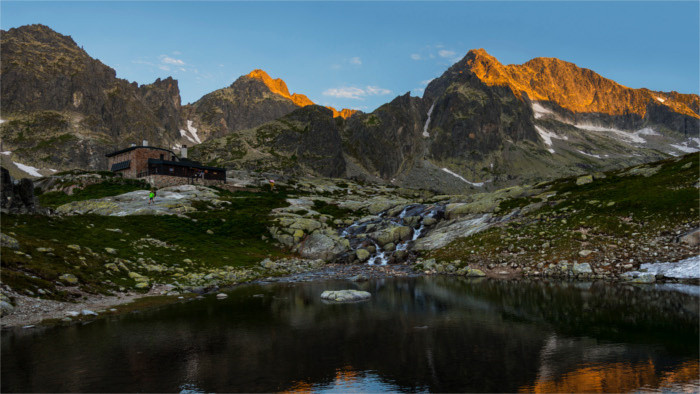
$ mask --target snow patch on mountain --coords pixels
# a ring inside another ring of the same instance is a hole
[[[583,151],[579,150],[577,150],[578,153],[591,157],[599,159],[603,159],[602,158],[600,155],[587,153]]]
[[[197,128],[193,127],[193,121],[189,120],[187,120],[187,130],[180,129],[179,131],[182,137],[186,138],[191,142],[197,144],[201,144],[201,140],[198,135],[198,131]]]
[[[696,256],[673,263],[669,262],[665,263],[645,263],[640,265],[640,271],[645,272],[652,273],[656,275],[660,274],[670,278],[700,278],[700,256]]]
[[[645,139],[636,134],[617,129],[598,126],[583,124],[574,124],[575,127],[584,130],[602,132],[604,132],[615,135],[619,139],[626,142],[631,143],[643,144],[647,142]]]
[[[479,187],[483,187],[485,182],[489,182],[490,181],[480,182],[472,182],[467,180],[463,177],[458,174],[457,174],[446,168],[441,168],[442,170],[443,171],[473,186]]]
[[[187,128],[190,133],[192,136],[197,142],[197,143],[201,143],[201,141],[199,137],[198,136],[198,130],[192,126],[193,122],[194,121],[188,120],[187,121]]]
[[[42,177],[42,175],[38,172],[38,168],[16,162],[13,161],[13,165],[14,164],[21,170],[26,173],[27,173],[32,176],[38,177]]]
[[[554,112],[544,107],[538,103],[536,102],[532,102],[532,109],[534,113],[534,117],[537,119],[541,118],[546,115],[554,114]]]
[[[428,132],[428,128],[431,120],[431,117],[435,104],[436,101],[434,101],[429,110],[427,114],[427,118],[426,122],[424,126],[423,133],[422,132],[423,137],[427,137],[426,138],[430,136]]]
[[[547,146],[552,146],[552,138],[564,140],[568,140],[568,136],[561,136],[552,132],[550,132],[543,128],[539,126],[534,126],[537,132]],[[547,150],[551,153],[556,153],[551,147]]]

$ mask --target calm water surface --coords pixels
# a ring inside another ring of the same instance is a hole
[[[228,299],[218,300],[212,297],[153,310],[64,327],[5,330],[2,334],[1,392],[120,392],[423,391],[451,392],[590,391],[700,391],[698,297],[695,290],[680,292],[668,288],[579,283],[477,280],[458,278],[422,277],[353,283],[345,281],[248,285],[230,290]],[[323,289],[364,289],[374,294],[370,302],[340,305],[324,303],[319,297]]]

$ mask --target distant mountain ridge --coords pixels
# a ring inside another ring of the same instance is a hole
[[[497,85],[510,87],[516,95],[525,93],[531,101],[543,101],[552,102],[567,110],[577,113],[600,113],[610,115],[622,115],[632,113],[644,117],[650,104],[666,106],[676,112],[699,119],[700,103],[698,95],[682,94],[675,92],[655,92],[644,88],[634,89],[623,86],[611,80],[602,77],[591,70],[579,67],[572,63],[553,58],[534,58],[521,65],[503,65],[483,49],[471,50],[466,64],[467,68],[489,86]]]
[[[73,168],[104,169],[104,152],[146,139],[152,144],[177,150],[181,144],[194,145],[191,157],[230,168],[273,171],[282,173],[364,178],[401,186],[429,188],[446,192],[477,191],[560,176],[623,167],[700,149],[700,101],[697,95],[627,88],[575,64],[552,58],[535,58],[521,65],[503,65],[482,49],[473,50],[426,86],[424,97],[400,96],[369,113],[318,106],[304,94],[290,93],[285,82],[258,69],[235,80],[230,86],[209,93],[190,105],[181,105],[177,80],[168,78],[143,86],[116,78],[115,71],[89,56],[73,40],[39,24],[2,31],[1,105],[3,158],[42,169],[63,170]]]

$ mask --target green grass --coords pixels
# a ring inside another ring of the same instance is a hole
[[[494,227],[466,238],[458,239],[446,246],[425,255],[443,261],[460,259],[474,262],[483,261],[493,261],[503,256],[502,252],[513,245],[512,251],[522,251],[521,260],[557,261],[561,259],[581,259],[577,254],[582,248],[608,250],[611,243],[626,245],[638,238],[632,235],[636,233],[651,236],[665,233],[689,223],[697,225],[699,216],[700,196],[697,187],[700,154],[695,153],[686,156],[645,165],[649,167],[661,166],[657,172],[650,176],[625,174],[629,169],[607,172],[604,178],[585,185],[576,185],[576,177],[560,179],[548,184],[550,194],[557,193],[540,208],[507,225]],[[508,199],[500,204],[500,214],[506,214],[513,209],[540,201],[537,197]],[[550,244],[548,248],[541,248],[544,243]]]
[[[104,268],[105,264],[120,259],[134,262],[140,258],[153,261],[172,270],[162,273],[148,272],[136,265],[132,270],[147,276],[161,283],[171,283],[175,280],[172,269],[182,268],[187,272],[227,266],[242,268],[250,267],[267,257],[277,258],[286,257],[288,253],[274,246],[267,238],[268,213],[272,209],[286,205],[286,193],[282,190],[275,193],[231,192],[221,190],[219,198],[230,203],[217,210],[204,205],[201,210],[190,214],[186,217],[142,215],[118,217],[91,215],[80,215],[59,217],[34,215],[2,215],[2,232],[19,240],[21,252],[31,255],[31,259],[8,248],[2,248],[0,280],[15,289],[21,291],[42,289],[52,291],[48,298],[69,299],[71,295],[57,291],[55,284],[61,274],[71,273],[78,277],[81,289],[93,293],[107,293],[121,287],[131,288],[136,282],[124,273],[115,274]],[[154,238],[174,247],[167,248],[150,245],[140,240],[144,238]],[[37,252],[38,247],[54,249],[51,254]],[[105,248],[117,249],[117,255],[107,255]],[[67,248],[71,243],[81,246],[80,251]],[[184,263],[184,258],[192,260],[192,264]],[[122,232],[114,232],[107,229],[118,229]],[[136,245],[149,245],[142,249]]]

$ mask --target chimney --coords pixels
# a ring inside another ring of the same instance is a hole
[[[148,141],[144,139],[142,142],[143,147],[144,146],[148,146]]]
[[[180,151],[180,155],[182,159],[187,159],[187,145],[182,145]]]

